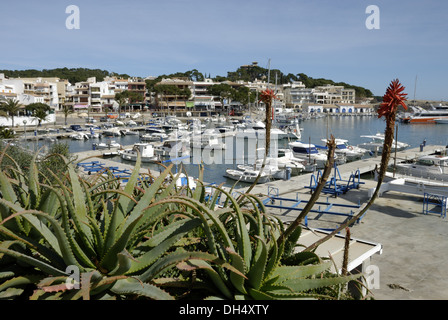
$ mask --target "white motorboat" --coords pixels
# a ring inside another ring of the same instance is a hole
[[[225,174],[224,176],[233,180],[241,181],[242,182],[251,183],[255,182],[256,179],[259,174],[259,170],[246,169],[242,170],[232,169],[226,169]],[[263,172],[261,172],[261,176],[257,182],[257,184],[265,183],[270,181],[270,177],[267,173]]]
[[[371,141],[366,143],[358,144],[358,147],[374,152],[381,153],[383,149],[384,140],[385,138],[384,134],[380,133],[375,134],[377,135],[361,135],[361,137],[371,139]],[[392,151],[401,151],[409,147],[409,144],[402,142],[393,140],[392,149]]]
[[[348,140],[342,139],[335,139],[336,146],[335,153],[338,154],[344,155],[346,157],[347,161],[351,161],[360,160],[365,154],[369,152],[369,150],[355,146],[350,145],[348,144]],[[327,139],[323,139],[320,141],[327,142]]]
[[[113,127],[114,128],[105,129],[102,134],[105,136],[114,137],[121,136],[122,134],[119,128]]]
[[[275,179],[285,179],[286,177],[286,168],[282,169],[280,169],[277,163],[275,158],[267,158],[266,161],[265,165],[263,169],[263,173],[266,173],[270,178]],[[252,170],[257,172],[261,170],[263,162],[263,159],[258,159],[253,166],[247,165],[238,165],[237,167],[238,169],[243,171],[248,170],[248,171]]]
[[[168,139],[168,135],[165,133],[160,133],[154,132],[156,133],[144,134],[140,137],[141,142],[142,141],[148,141],[150,142],[163,141],[166,139]]]
[[[120,155],[122,159],[130,161],[136,161],[139,153],[141,156],[141,161],[144,162],[156,162],[160,161],[160,160],[159,156],[155,155],[155,150],[153,145],[148,143],[135,143],[131,149],[126,149],[120,152]]]
[[[89,137],[86,133],[80,132],[76,132],[78,133],[75,133],[68,136],[73,140],[88,140],[89,138]]]
[[[435,179],[439,180],[448,181],[448,156],[438,155],[427,155],[417,158],[415,161],[406,163],[407,162],[396,164],[396,172],[406,175],[416,177],[427,179]]]
[[[226,144],[222,141],[221,133],[215,130],[215,129],[205,130],[203,134],[195,134],[192,136],[191,143],[191,147],[194,148],[219,150],[223,150],[226,148]]]
[[[139,132],[136,130],[124,129],[126,130],[121,130],[121,133],[124,135],[139,135]]]
[[[187,139],[168,138],[168,139],[164,141],[162,145],[155,146],[155,154],[161,157],[177,158],[190,155],[190,151],[189,140]]]
[[[293,153],[294,157],[304,160],[304,165],[312,164],[316,164],[318,170],[324,168],[327,161],[327,154],[319,152],[315,145],[303,143],[299,141],[291,142],[290,141],[289,146]],[[335,159],[336,161],[336,156]]]
[[[121,145],[117,142],[114,140],[110,140],[112,141],[98,143],[94,143],[93,146],[96,149],[104,149],[117,148],[121,148]]]
[[[438,124],[448,124],[448,118],[437,118],[439,119],[434,119],[434,121]]]

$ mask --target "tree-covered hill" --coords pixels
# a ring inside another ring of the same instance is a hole
[[[97,81],[102,81],[106,76],[110,76],[114,75],[120,77],[129,77],[129,75],[123,74],[118,74],[104,70],[97,69],[79,68],[68,68],[64,68],[48,69],[38,70],[34,69],[20,70],[0,70],[0,73],[4,73],[6,77],[15,78],[44,77],[57,77],[61,79],[66,79],[73,84],[77,82],[86,81],[87,78],[92,77],[96,77]]]

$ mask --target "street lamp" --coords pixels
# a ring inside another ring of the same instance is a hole
[[[24,127],[24,131],[25,143],[26,141],[26,128],[27,120],[23,120]]]

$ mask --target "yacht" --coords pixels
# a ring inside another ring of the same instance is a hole
[[[431,105],[431,109],[427,110],[420,107],[413,107],[414,112],[408,115],[401,120],[405,123],[436,123],[436,119],[448,119],[448,107],[440,105],[436,107],[432,106]]]
[[[148,134],[144,134],[140,136],[140,140],[144,142],[150,141],[149,142],[163,141],[169,137],[167,134],[163,133],[159,133],[155,132],[155,133]]]
[[[318,170],[324,168],[327,161],[327,154],[319,152],[315,145],[303,143],[299,141],[291,142],[290,141],[289,146],[293,153],[294,157],[303,160],[305,165],[312,164],[316,164]]]
[[[191,146],[192,148],[205,149],[203,148],[218,150],[218,149],[223,150],[226,148],[226,144],[222,141],[221,133],[213,129],[209,130],[205,130],[202,134],[198,135],[193,135],[193,137],[191,140]]]
[[[339,155],[344,155],[347,161],[354,161],[359,160],[367,153],[369,153],[369,150],[357,146],[353,146],[348,144],[348,140],[342,139],[335,139],[336,146],[335,153]],[[320,141],[327,142],[327,139],[323,139]]]
[[[248,183],[254,183],[260,171],[259,170],[255,170],[248,168],[244,168],[246,169],[226,169],[225,174],[224,176],[233,180],[235,180]],[[257,184],[265,183],[270,181],[270,175],[263,171],[260,176],[259,181],[258,179]]]
[[[159,157],[155,155],[155,150],[153,145],[148,143],[135,143],[131,149],[126,149],[120,152],[120,155],[122,159],[130,161],[136,161],[139,153],[141,156],[141,161],[144,162],[156,162],[161,161]]]
[[[182,156],[186,156],[190,155],[189,140],[180,138],[169,138],[164,141],[162,145],[155,146],[155,154],[161,157],[169,158],[177,158]]]
[[[108,142],[94,143],[93,146],[96,149],[106,149],[115,148],[119,148],[122,146],[114,140],[112,140]]]
[[[358,147],[366,149],[373,152],[381,153],[383,148],[385,136],[381,133],[377,133],[376,135],[361,135],[361,137],[371,139],[371,141],[366,143],[358,144]],[[393,140],[392,149],[393,153],[394,152],[396,148],[396,151],[401,151],[409,147],[409,144],[402,142]]]
[[[448,156],[442,155],[426,155],[418,158],[414,161],[409,163],[400,163],[396,164],[396,172],[406,175],[411,175],[415,177],[427,179],[435,179],[439,180],[448,181]]]

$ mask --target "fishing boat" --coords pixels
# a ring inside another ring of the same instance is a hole
[[[419,157],[414,161],[410,162],[404,162],[396,164],[396,172],[410,176],[428,179],[434,179],[439,180],[448,181],[448,156],[440,155],[427,155]]]
[[[160,161],[160,158],[156,155],[155,154],[154,146],[152,144],[146,143],[135,143],[132,148],[120,151],[120,155],[122,159],[130,161],[136,161],[139,153],[141,156],[141,161],[143,162],[147,162],[151,163]]]
[[[371,141],[366,143],[358,144],[358,147],[366,149],[373,152],[381,153],[383,148],[385,136],[381,133],[377,133],[376,135],[361,135],[361,137],[371,139]],[[392,146],[392,151],[401,151],[409,147],[409,144],[403,142],[397,141],[396,142],[394,138]]]

